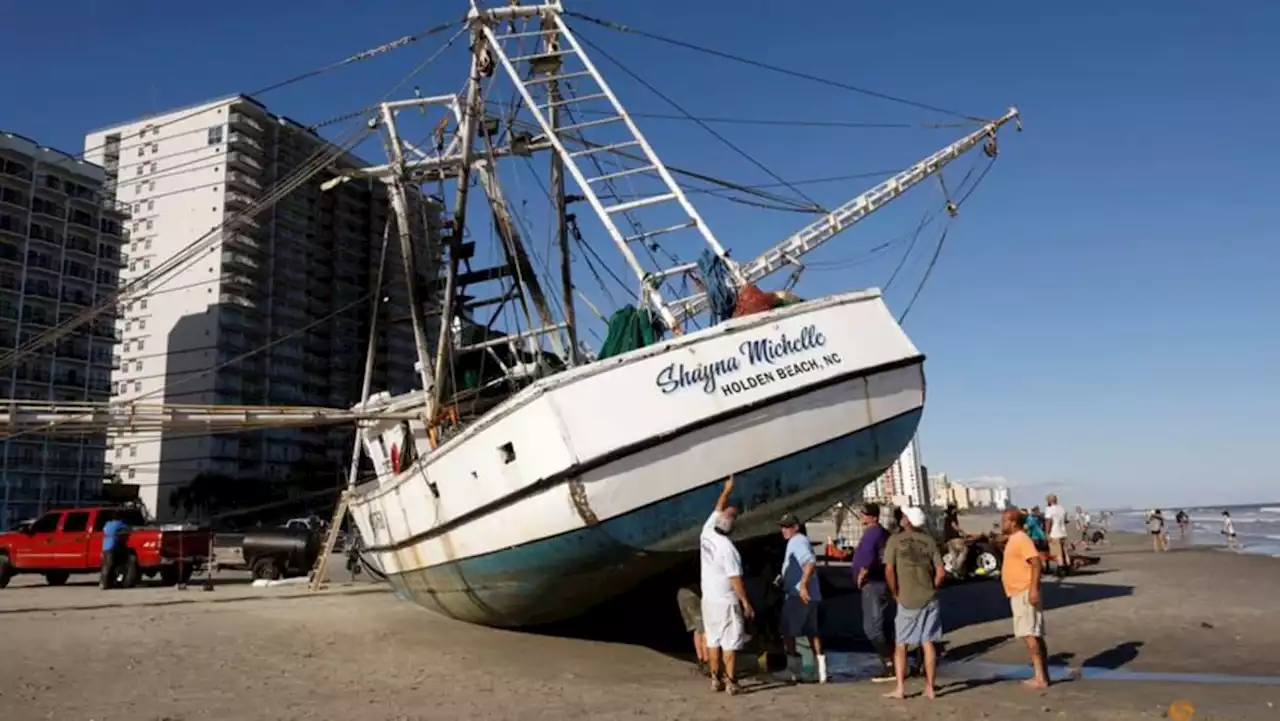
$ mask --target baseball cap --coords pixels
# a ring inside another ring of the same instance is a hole
[[[918,507],[909,507],[904,510],[904,516],[909,523],[914,527],[923,527],[926,523],[926,516],[923,510]]]
[[[798,526],[800,523],[799,519],[792,513],[786,513],[781,518],[779,522],[780,527]]]

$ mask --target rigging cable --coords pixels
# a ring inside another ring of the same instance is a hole
[[[988,119],[892,95],[798,71],[770,64],[687,42],[669,38],[623,24],[604,20],[575,12],[563,12],[564,15],[581,19],[606,28],[627,34],[632,34],[667,44],[805,80],[850,91],[871,97],[921,109],[948,115],[970,121],[984,124],[991,121]]]
[[[828,212],[822,205],[797,188],[789,184],[769,168],[702,121],[696,118],[675,101],[660,91],[599,46],[583,36],[582,41],[594,51],[609,60],[621,70],[706,131],[736,153],[777,181],[785,185],[798,196],[809,203],[816,212]]]
[[[927,283],[936,264],[946,240],[950,226],[950,220],[944,229],[937,243],[923,275],[916,289],[907,305],[898,319],[899,326],[903,323]],[[997,159],[993,156],[968,190],[954,205],[957,209],[965,202],[981,183]]]
[[[211,246],[224,227],[245,219],[251,219],[294,190],[335,158],[345,152],[341,147],[335,147],[330,159],[320,158],[320,162],[306,161],[295,173],[268,192],[265,200],[259,200],[247,209],[216,226],[165,260],[154,270],[141,275],[110,294],[95,307],[90,307],[58,326],[37,336],[26,344],[0,357],[0,368],[7,367],[72,333],[79,327],[111,309],[124,299],[141,290],[146,290],[153,280],[161,282],[186,269],[202,256],[207,247]],[[321,156],[318,151],[314,158]]]
[[[347,58],[272,84],[245,94],[248,97],[253,98],[340,68],[414,43],[432,35],[440,33],[464,22],[464,20],[457,20],[437,25],[417,34],[403,37],[395,41],[363,51]],[[181,115],[163,123],[145,128],[152,130],[182,122],[206,112],[202,108]],[[83,160],[87,155],[108,147],[112,143],[104,143],[88,149],[76,156],[69,159],[75,161]]]
[[[267,350],[296,336],[331,320],[362,303],[382,289],[376,289],[354,301],[308,324],[276,338],[259,347],[243,353],[215,366],[183,377],[128,401],[110,402],[106,405],[135,405],[140,401],[168,391],[175,387],[213,374],[223,369]],[[55,420],[43,425],[0,436],[0,442],[35,433],[48,433],[56,427],[76,422],[78,419],[73,415],[64,420]],[[162,377],[167,374],[158,374],[150,377]],[[216,431],[205,431],[206,435]]]

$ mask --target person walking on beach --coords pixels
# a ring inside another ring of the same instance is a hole
[[[1175,517],[1175,521],[1179,529],[1180,542],[1185,542],[1187,539],[1187,534],[1190,527],[1190,520],[1188,516],[1183,510],[1179,510]]]
[[[822,598],[816,571],[816,559],[810,539],[804,533],[797,517],[789,512],[781,518],[779,523],[782,535],[787,542],[783,556],[782,581],[785,596],[780,626],[789,673],[793,682],[798,682],[803,674],[803,664],[796,647],[796,639],[802,636],[807,638],[816,663],[819,683],[827,683],[826,661],[818,628],[818,606]]]
[[[891,534],[880,524],[880,508],[878,504],[869,502],[862,506],[860,516],[863,527],[862,535],[852,557],[851,568],[860,597],[864,633],[879,657],[882,665],[882,671],[871,678],[872,682],[886,682],[894,679],[893,666],[893,647],[889,632],[892,595],[888,588],[885,576],[884,553]]]
[[[1146,525],[1148,531],[1152,538],[1154,552],[1161,552],[1167,550],[1167,544],[1165,538],[1165,524],[1161,509],[1155,509],[1148,517]]]
[[[709,676],[708,657],[704,633],[704,624],[701,609],[701,597],[696,583],[680,588],[677,592],[676,597],[679,610],[687,631],[692,634],[692,640],[696,656],[696,671],[698,675]]]
[[[1039,507],[1037,506],[1030,509],[1021,509],[1020,514],[1023,519],[1023,528],[1035,544],[1046,544],[1046,549],[1048,540],[1040,521]]]
[[[1228,510],[1222,511],[1223,523],[1223,528],[1221,532],[1227,539],[1228,549],[1238,551],[1243,550],[1243,544],[1241,544],[1237,537],[1233,522]]]
[[[1044,514],[1047,525],[1046,531],[1048,535],[1051,555],[1056,561],[1056,570],[1059,577],[1065,576],[1070,566],[1070,560],[1067,545],[1068,536],[1066,510],[1058,502],[1057,495],[1049,494],[1046,498],[1047,505]]]
[[[956,503],[949,503],[946,507],[944,515],[944,524],[943,537],[948,553],[952,559],[952,567],[958,573],[963,574],[968,555],[969,543],[968,537],[961,527],[958,517],[958,509]]]
[[[1041,557],[1030,537],[1022,529],[1023,523],[1017,510],[1008,510],[1001,517],[1002,530],[1008,537],[1003,555],[1001,574],[1002,585],[1010,602],[1015,637],[1024,639],[1030,653],[1034,673],[1033,678],[1022,682],[1029,687],[1040,689],[1047,688],[1049,684],[1047,668],[1047,651],[1044,639],[1044,625],[1041,601],[1041,589],[1042,565]]]
[[[736,653],[745,644],[745,619],[754,618],[754,610],[749,601],[742,579],[743,572],[739,552],[729,538],[738,514],[737,508],[728,502],[734,486],[732,474],[726,480],[715,507],[702,529],[700,540],[701,586],[702,594],[701,609],[704,625],[704,636],[712,688],[716,693],[727,689],[731,696],[741,692],[736,680]]]
[[[897,687],[886,698],[904,699],[908,645],[920,645],[924,650],[925,696],[931,699],[935,697],[937,654],[935,643],[942,639],[940,609],[936,594],[945,577],[942,558],[936,540],[925,531],[926,515],[919,507],[909,507],[903,512],[903,530],[889,539],[885,551],[885,569],[887,584],[898,604],[895,625],[896,643],[894,665]]]
[[[1092,520],[1090,514],[1083,510],[1081,506],[1075,506],[1075,521],[1076,527],[1080,535],[1079,541],[1087,545],[1090,525]]]

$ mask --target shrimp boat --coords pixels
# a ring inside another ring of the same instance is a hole
[[[1019,117],[1014,108],[841,206],[749,262],[733,261],[594,64],[558,2],[484,8],[472,2],[461,33],[470,40],[470,71],[460,93],[383,102],[378,113],[389,162],[352,173],[387,183],[407,277],[435,276],[406,286],[422,387],[397,396],[365,391],[357,442],[375,473],[350,488],[344,500],[373,561],[386,573],[398,596],[455,619],[497,627],[524,627],[570,618],[688,560],[725,477],[733,473],[742,513],[735,534],[747,538],[772,533],[783,511],[807,518],[856,493],[893,463],[916,433],[925,401],[924,359],[873,288],[808,300],[760,290],[756,284],[777,271],[800,268],[800,258],[977,147],[994,156],[996,132]],[[568,203],[588,207],[634,277],[634,301],[609,317],[609,336],[594,354],[577,339],[572,274],[579,229]],[[526,162],[540,154],[549,155],[547,197],[558,226],[563,312],[554,311],[540,279],[499,182],[499,163]],[[494,269],[470,269],[475,244],[465,241],[468,193],[476,190],[491,213],[506,262]],[[528,328],[499,334],[478,318],[479,307],[511,301]],[[424,254],[412,217],[426,205],[439,213],[438,233]],[[427,151],[407,142],[406,123],[440,115]],[[478,285],[507,282],[497,299],[477,300]],[[648,182],[627,198],[616,189],[623,182]],[[495,101],[499,81],[510,85],[512,101]],[[446,183],[453,189],[452,212],[445,210]]]

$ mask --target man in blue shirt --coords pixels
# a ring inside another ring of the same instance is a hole
[[[103,527],[103,534],[100,575],[100,588],[104,590],[111,588],[114,584],[116,572],[124,563],[127,550],[127,541],[129,529],[125,522],[117,518],[111,518]]]
[[[780,521],[781,532],[787,543],[784,554],[781,577],[785,597],[780,625],[787,657],[788,671],[793,681],[798,681],[803,673],[803,664],[796,647],[796,639],[802,636],[807,637],[816,662],[819,683],[827,682],[826,661],[818,628],[818,605],[822,599],[816,571],[816,558],[809,539],[802,531],[799,520],[794,514],[785,514]]]
[[[860,596],[864,633],[883,663],[882,670],[871,679],[875,682],[886,682],[895,680],[892,665],[894,648],[891,636],[891,622],[892,598],[886,582],[883,559],[885,547],[890,537],[889,533],[880,523],[881,508],[875,503],[865,503],[859,515],[864,529],[851,561],[851,568]]]

